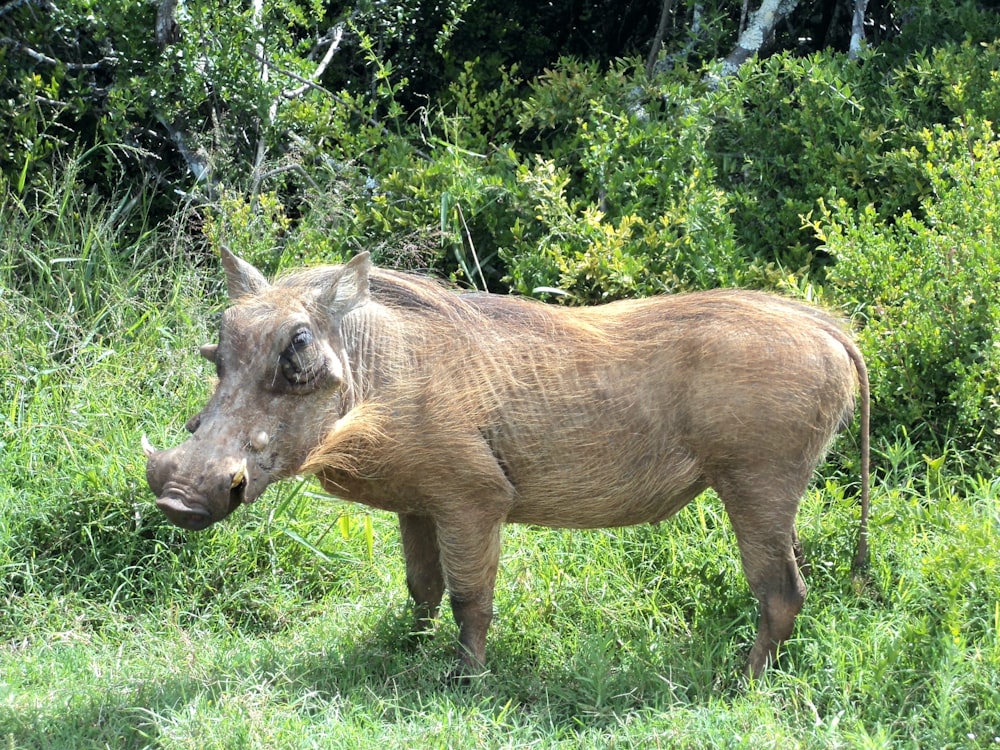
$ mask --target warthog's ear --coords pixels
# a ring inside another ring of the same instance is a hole
[[[227,280],[228,292],[231,300],[235,301],[244,296],[260,294],[267,289],[269,285],[263,274],[250,264],[239,258],[224,245],[221,248],[221,257]]]
[[[369,298],[369,273],[372,266],[369,252],[365,251],[357,255],[346,264],[337,270],[336,275],[331,276],[329,283],[322,291],[318,300],[321,306],[342,314],[347,312],[367,302]]]

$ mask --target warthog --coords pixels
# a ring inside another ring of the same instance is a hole
[[[270,283],[253,267],[224,249],[222,257],[232,304],[223,315],[218,344],[202,346],[201,354],[215,365],[219,382],[207,406],[186,425],[193,436],[177,448],[156,452],[144,438],[148,482],[167,518],[184,529],[201,530],[257,498],[270,483],[297,473],[314,474],[332,495],[397,513],[418,630],[431,627],[446,588],[459,632],[462,673],[483,669],[504,522],[518,522],[553,527],[594,528],[656,522],[671,516],[708,487],[716,489],[734,529],[745,574],[760,606],[759,631],[747,661],[750,673],[759,675],[791,632],[804,598],[794,520],[800,499],[834,434],[853,419],[856,389],[861,391],[862,504],[856,565],[867,557],[869,390],[864,360],[840,322],[809,306],[762,293],[726,289],[571,309],[499,294],[459,293],[429,279],[373,267],[366,252],[344,265],[306,269]]]

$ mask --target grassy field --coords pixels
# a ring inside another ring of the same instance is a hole
[[[286,482],[224,524],[197,535],[181,532],[162,519],[145,484],[140,435],[165,446],[182,440],[183,425],[209,392],[208,373],[195,348],[211,339],[222,275],[209,258],[200,268],[170,235],[123,243],[120,234],[137,208],[125,202],[103,208],[55,185],[50,204],[3,206],[0,227],[0,631],[0,746],[14,748],[115,748],[820,747],[1000,748],[1000,479],[967,466],[960,455],[923,456],[909,444],[905,429],[877,437],[869,579],[852,582],[849,568],[856,528],[856,477],[830,465],[805,498],[798,525],[810,564],[809,598],[779,667],[751,685],[739,673],[756,628],[756,608],[740,572],[735,545],[720,505],[708,494],[664,525],[584,533],[513,527],[507,529],[486,675],[461,688],[444,679],[453,664],[455,629],[448,613],[432,637],[413,643],[394,518],[324,497],[310,483]],[[846,440],[836,448],[856,461],[856,448]]]

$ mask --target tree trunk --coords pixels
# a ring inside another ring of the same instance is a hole
[[[868,3],[868,0],[855,0],[852,24],[852,31],[849,49],[849,59],[856,59],[860,51],[865,39],[864,28],[864,21]]]
[[[179,26],[175,18],[178,0],[162,0],[158,5],[155,26],[155,38],[161,50],[177,41],[179,37]]]
[[[798,4],[798,0],[763,0],[760,8],[751,15],[746,27],[739,36],[736,46],[723,63],[722,74],[726,76],[734,74],[742,63],[758,53],[772,37],[776,26],[791,14]]]

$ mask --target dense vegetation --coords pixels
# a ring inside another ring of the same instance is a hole
[[[800,2],[761,55],[725,76],[719,66],[738,38],[739,2],[671,3],[658,61],[646,59],[663,3],[520,2],[276,3],[247,7],[184,3],[171,33],[156,38],[156,6],[123,1],[108,4],[14,2],[0,12],[0,485],[0,741],[12,747],[137,747],[526,746],[967,747],[1000,745],[1000,573],[998,566],[1000,408],[1000,248],[1000,15],[986,3],[918,1],[869,4],[866,49],[848,55],[850,2]],[[461,284],[573,304],[722,285],[756,286],[820,302],[852,318],[872,370],[876,470],[870,575],[853,583],[847,570],[856,518],[857,450],[853,434],[842,440],[803,505],[799,528],[811,563],[809,598],[781,667],[749,687],[736,676],[755,618],[727,522],[711,494],[663,526],[582,534],[519,528],[508,530],[490,647],[492,674],[463,690],[442,682],[452,657],[453,624],[421,646],[406,647],[405,588],[392,518],[324,499],[309,482],[287,482],[226,525],[195,536],[168,527],[146,489],[139,435],[172,445],[211,387],[195,346],[209,340],[223,299],[214,248],[224,242],[269,271],[373,249],[379,262],[449,275]]]

